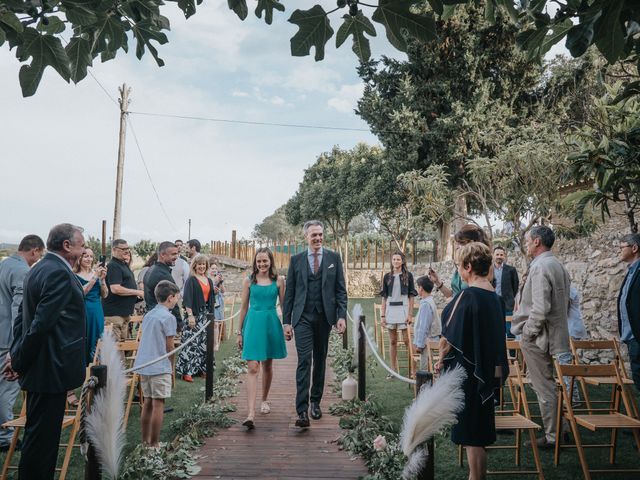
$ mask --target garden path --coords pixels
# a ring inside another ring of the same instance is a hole
[[[258,413],[255,420],[256,429],[248,431],[240,424],[246,417],[246,389],[240,384],[239,395],[232,399],[239,409],[231,415],[239,422],[228,429],[222,429],[213,437],[208,439],[198,453],[201,470],[195,479],[271,479],[275,480],[344,479],[356,479],[367,474],[367,469],[361,459],[339,449],[335,441],[340,435],[339,418],[328,414],[328,406],[338,400],[330,385],[326,386],[322,404],[324,415],[319,421],[311,420],[311,428],[304,430],[295,427],[295,373],[297,358],[294,342],[287,342],[288,358],[274,362],[274,377],[270,395],[271,413],[265,415]],[[328,367],[327,380],[334,374]],[[258,397],[258,410],[261,401]]]

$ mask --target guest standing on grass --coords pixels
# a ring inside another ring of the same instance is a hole
[[[85,300],[86,316],[87,321],[86,325],[87,337],[86,347],[87,353],[87,363],[92,363],[97,343],[101,336],[104,330],[104,315],[101,300],[108,295],[108,291],[105,281],[107,270],[105,266],[95,264],[93,251],[89,248],[85,248],[82,255],[74,267],[74,270],[82,286]]]
[[[385,274],[382,284],[382,290],[380,294],[382,296],[381,315],[382,326],[388,329],[390,340],[390,356],[392,368],[397,372],[398,368],[397,349],[398,335],[400,331],[405,345],[409,345],[408,325],[412,324],[412,318],[414,299],[417,295],[412,274],[407,270],[405,254],[397,250],[391,257],[391,271]],[[392,375],[387,375],[387,379],[393,379]]]
[[[496,441],[494,403],[493,399],[496,389],[508,375],[504,327],[504,311],[502,303],[488,278],[492,261],[492,253],[484,243],[472,242],[458,251],[458,271],[462,281],[467,284],[467,288],[458,293],[445,308],[442,315],[443,322],[442,337],[440,341],[440,359],[436,371],[462,366],[467,374],[462,386],[464,393],[464,407],[458,416],[458,423],[452,426],[452,441],[456,444],[465,446],[470,470],[469,480],[480,480],[486,478],[487,468],[486,447]]]
[[[154,292],[156,287],[160,281],[166,280],[175,284],[175,282],[171,274],[172,268],[175,264],[179,251],[175,244],[168,241],[164,241],[158,245],[158,257],[157,261],[149,270],[145,276],[144,283],[144,300],[148,311],[154,308],[157,303]],[[183,325],[183,321],[182,314],[177,303],[171,311],[175,318],[177,332],[181,332]]]
[[[179,288],[171,281],[160,281],[153,290],[157,303],[154,308],[144,316],[142,326],[143,332],[134,365],[136,367],[158,358],[173,350],[176,331],[175,318],[170,311],[176,306],[180,297]],[[172,379],[172,359],[169,357],[137,371],[140,375],[144,400],[141,418],[142,441],[144,445],[152,447],[158,446],[163,421],[165,400],[171,397]]]
[[[84,383],[86,366],[85,335],[86,325],[84,297],[81,285],[71,268],[84,252],[84,238],[80,227],[66,223],[52,227],[47,240],[47,255],[30,270],[25,279],[23,300],[13,324],[14,339],[11,348],[10,360],[2,371],[7,379],[19,379],[20,387],[26,391],[26,422],[18,473],[20,479],[48,480],[54,478],[62,424],[65,411],[67,391],[80,387]]]
[[[428,344],[429,340],[434,340],[440,337],[441,331],[441,323],[435,302],[432,295],[432,291],[434,286],[432,281],[425,275],[416,280],[418,295],[420,299],[419,309],[416,319],[416,323],[413,342],[416,353],[421,354],[420,369],[427,369],[428,357]]]
[[[135,277],[130,267],[131,259],[131,250],[126,240],[118,239],[112,241],[112,258],[107,267],[106,283],[108,290],[108,295],[103,300],[103,307],[106,325],[112,325],[112,331],[116,341],[123,341],[127,338],[130,318],[134,311],[134,307],[138,300],[144,296],[144,292],[138,289]]]
[[[9,357],[9,351],[13,338],[13,321],[17,316],[23,297],[23,288],[24,280],[30,268],[40,260],[44,250],[44,243],[38,235],[27,235],[21,240],[17,252],[13,254],[0,263],[0,369]],[[0,425],[13,419],[13,407],[20,390],[18,382],[8,380],[0,375]],[[0,452],[7,451],[13,435],[13,429],[0,429]]]
[[[182,344],[186,343],[202,326],[207,320],[207,314],[212,313],[214,309],[215,298],[213,281],[206,275],[209,268],[209,263],[206,255],[198,254],[193,258],[190,269],[190,274],[184,286],[183,305],[187,313],[187,321],[182,334]],[[206,372],[206,338],[205,334],[201,334],[180,351],[176,365],[176,373],[182,376],[183,381],[193,382],[193,376],[202,375]]]
[[[254,256],[251,275],[243,281],[242,304],[239,316],[239,329],[237,333],[237,345],[242,351],[242,358],[248,361],[247,394],[248,404],[248,413],[243,425],[250,429],[254,428],[258,373],[262,367],[262,401],[260,411],[263,415],[271,412],[268,397],[273,376],[273,359],[281,359],[286,357],[287,353],[282,325],[276,311],[276,303],[279,299],[281,307],[284,301],[285,289],[284,279],[277,275],[273,253],[267,248],[259,248]]]

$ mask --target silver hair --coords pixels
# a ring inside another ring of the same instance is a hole
[[[631,233],[633,234],[627,234],[622,237],[620,241],[625,243],[632,247],[636,245],[640,251],[640,234],[636,233]]]
[[[47,249],[53,251],[62,251],[63,247],[64,241],[68,241],[73,244],[75,233],[77,232],[81,234],[84,232],[84,229],[78,226],[68,223],[63,223],[55,226],[50,230],[47,240]]]
[[[307,233],[309,228],[313,226],[319,226],[323,228],[324,231],[324,226],[322,222],[318,220],[309,220],[304,223],[303,227],[303,231],[306,236]]]

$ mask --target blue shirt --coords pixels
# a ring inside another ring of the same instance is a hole
[[[502,288],[501,281],[502,283],[503,264],[499,267],[494,264],[494,268],[495,288],[495,292],[498,296],[502,296]]]
[[[432,331],[432,325],[439,326],[440,321],[435,303],[432,296],[430,295],[421,299],[415,326],[413,344],[418,348],[424,349],[427,339]]]
[[[144,316],[141,328],[143,333],[141,337],[140,344],[133,367],[141,365],[167,354],[166,345],[166,338],[176,334],[176,323],[175,318],[168,308],[158,303],[155,307]],[[168,373],[172,374],[172,365],[168,357],[162,360],[149,366],[137,371],[139,374],[148,376]]]
[[[629,341],[634,339],[630,324],[628,312],[626,306],[627,295],[628,295],[630,286],[635,273],[638,269],[640,265],[640,260],[635,260],[629,267],[627,276],[625,280],[619,300],[621,330],[620,335],[621,341]]]
[[[308,247],[308,261],[311,273],[312,272],[313,272],[314,259],[314,255],[312,250]],[[321,248],[318,253],[317,255],[318,259],[318,271],[320,271],[320,266],[322,263],[323,252],[323,248]]]

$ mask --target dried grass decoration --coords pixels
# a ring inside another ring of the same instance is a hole
[[[458,366],[441,374],[436,382],[431,386],[424,385],[413,403],[406,409],[400,439],[400,444],[404,454],[409,458],[403,472],[403,478],[410,478],[418,474],[424,466],[428,456],[426,448],[423,444],[444,428],[457,422],[457,414],[464,408],[464,393],[461,386],[466,378],[466,373],[462,367]]]

